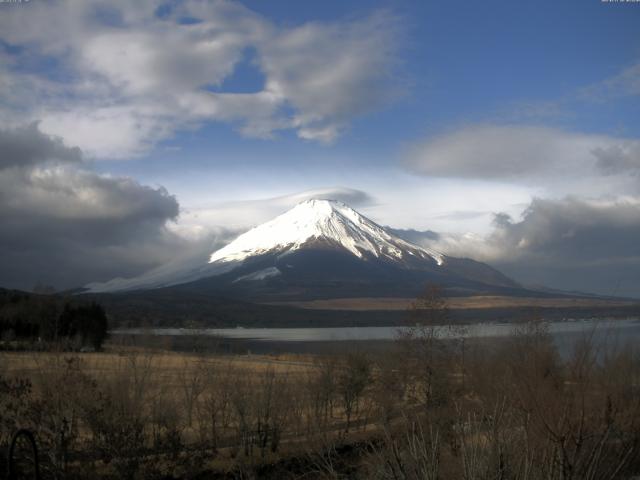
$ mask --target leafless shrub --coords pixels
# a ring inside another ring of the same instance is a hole
[[[333,419],[335,402],[338,388],[337,386],[339,365],[338,364],[338,358],[334,356],[320,358],[316,360],[315,368],[306,374],[306,381],[305,388],[308,394],[308,400],[310,411],[306,416],[308,420],[307,425],[307,433],[312,433],[318,430],[322,431],[327,429]]]
[[[189,357],[182,358],[183,372],[179,377],[179,381],[184,400],[183,405],[186,411],[186,420],[187,426],[191,427],[193,423],[193,412],[200,396],[203,393],[207,367],[203,357],[199,357],[194,360]]]
[[[402,426],[397,433],[393,434],[389,429],[385,429],[382,442],[378,445],[374,445],[373,451],[368,457],[368,463],[367,470],[368,478],[380,480],[435,480],[440,478],[440,459],[442,446],[438,431],[430,424],[426,432],[423,426],[417,420],[410,421],[404,417]]]
[[[183,406],[174,398],[161,393],[149,397],[149,431],[151,447],[154,451],[163,452],[169,452],[170,456],[175,460],[178,456],[183,446],[182,439],[183,427],[180,416],[178,413]]]
[[[385,428],[389,427],[393,419],[399,416],[403,409],[405,399],[407,390],[407,378],[405,374],[405,366],[402,362],[402,357],[391,355],[380,361],[375,362],[375,375],[371,393],[372,399],[376,409],[375,417]]]
[[[448,304],[441,288],[435,285],[427,285],[424,290],[409,307],[408,314],[412,327],[400,331],[398,337],[399,347],[403,353],[407,376],[408,394],[412,400],[426,407],[441,405],[446,402],[450,386],[449,377],[452,366],[458,363],[458,355],[465,328],[451,325]]]
[[[311,467],[306,475],[312,478],[320,478],[323,480],[341,480],[348,477],[342,473],[340,452],[337,450],[335,441],[329,441],[325,437],[322,442],[316,442],[309,444],[313,448],[308,448],[307,455]]]
[[[253,426],[261,456],[264,457],[268,446],[272,452],[277,452],[282,435],[287,423],[290,400],[288,379],[287,375],[277,375],[270,367],[258,378],[253,397],[254,403],[253,413],[254,412]]]
[[[151,384],[153,376],[151,366],[152,356],[131,354],[123,358],[115,371],[103,376],[82,405],[83,420],[89,432],[88,449],[105,464],[113,468],[121,478],[134,478],[142,462],[145,451],[145,441],[151,421],[151,413],[148,402],[151,396]]]
[[[565,362],[561,361],[544,324],[534,323],[525,326],[504,346],[485,356],[485,361],[476,366],[470,379],[475,401],[465,406],[467,415],[459,420],[462,465],[465,478],[563,479],[615,479],[631,468],[638,455],[638,429],[637,419],[640,397],[633,390],[633,379],[638,377],[638,361],[628,352],[606,357],[603,361],[598,360],[598,350],[590,338],[577,345],[571,357]]]
[[[202,443],[208,445],[213,454],[217,453],[219,445],[225,434],[229,431],[232,418],[232,399],[234,379],[241,374],[229,365],[211,366],[207,368],[203,383],[203,389],[200,402],[197,403],[197,411],[200,439]]]
[[[357,353],[348,354],[344,363],[338,371],[337,385],[337,389],[341,399],[345,418],[345,432],[349,432],[352,420],[359,414],[363,396],[372,379],[371,374],[371,363],[369,359],[365,354]]]

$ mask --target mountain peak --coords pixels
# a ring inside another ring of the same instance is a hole
[[[236,292],[256,292],[260,295],[293,296],[311,294],[344,296],[347,291],[355,296],[388,295],[405,295],[426,281],[436,282],[467,291],[485,292],[505,288],[520,288],[513,281],[486,265],[467,259],[455,259],[405,241],[340,201],[323,199],[310,199],[300,203],[281,215],[246,232],[224,247],[212,253],[207,264],[199,254],[187,262],[183,259],[158,268],[132,279],[116,279],[105,283],[87,285],[91,292],[108,292],[166,287],[181,284],[193,284],[194,288],[219,289],[229,294]]]
[[[300,202],[292,208],[296,208],[298,206],[309,206],[313,208],[328,208],[332,209],[336,207],[343,206],[347,206],[346,204],[340,201],[332,199],[324,198],[311,198]]]
[[[376,257],[383,257],[393,260],[401,260],[406,257],[423,258],[430,258],[438,264],[442,264],[443,256],[437,252],[427,250],[407,242],[389,233],[383,228],[360,214],[346,204],[335,200],[319,199],[309,199],[298,204],[288,211],[270,221],[256,227],[241,235],[227,246],[213,253],[208,263],[241,261],[249,257],[269,253],[283,253],[296,250],[312,243],[323,242],[345,249],[359,258],[369,255]]]
[[[284,215],[295,212],[300,216],[308,216],[317,220],[330,216],[336,213],[341,213],[346,211],[350,211],[356,213],[352,208],[340,201],[329,199],[319,199],[313,198],[300,202],[284,214]]]
[[[360,216],[360,214],[346,204],[338,200],[317,198],[313,198],[301,202],[296,205],[286,213],[291,213],[295,212],[298,216],[302,216],[319,221],[333,215],[341,215],[353,218]]]

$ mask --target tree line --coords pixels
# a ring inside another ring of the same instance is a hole
[[[26,292],[2,290],[0,294],[0,339],[3,343],[24,342],[64,343],[68,347],[72,349],[87,347],[99,350],[107,336],[108,322],[104,309],[98,304],[94,302],[84,302],[56,295],[31,294]]]

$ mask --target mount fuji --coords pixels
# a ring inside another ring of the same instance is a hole
[[[508,294],[522,290],[521,286],[488,265],[469,259],[449,257],[433,250],[418,246],[400,238],[343,203],[331,200],[312,199],[303,202],[281,215],[244,233],[224,247],[211,253],[208,257],[175,266],[158,268],[139,277],[92,284],[86,286],[88,293],[118,292],[166,288],[249,298],[259,301],[360,296],[413,296],[428,282],[440,284],[452,295],[472,295],[481,293]]]

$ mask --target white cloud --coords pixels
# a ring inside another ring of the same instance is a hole
[[[605,101],[610,99],[621,98],[640,95],[640,63],[636,63],[625,68],[618,73],[601,81],[583,88],[578,93],[578,97],[583,100],[600,101]]]
[[[588,193],[592,196],[616,191],[637,189],[636,175],[640,172],[640,140],[602,135],[578,133],[537,126],[480,125],[466,128],[430,139],[413,147],[407,155],[406,166],[411,170],[421,174],[438,177],[452,177],[497,180],[519,184],[540,186],[563,193]]]
[[[182,211],[178,223],[172,228],[186,238],[198,239],[209,234],[210,229],[217,230],[223,225],[228,229],[240,232],[269,220],[293,207],[300,202],[313,198],[339,200],[357,208],[373,203],[373,198],[364,191],[341,187],[315,189],[288,195],[252,200],[231,202],[225,202],[197,208],[187,208]]]
[[[94,108],[85,108],[79,107],[66,111],[47,111],[40,114],[40,126],[44,132],[64,138],[70,144],[79,145],[91,154],[111,158],[118,158],[137,155],[146,151],[157,142],[171,135],[173,128],[162,109],[152,105],[118,105]]]
[[[267,90],[286,99],[288,104],[296,109],[292,120],[302,138],[331,142],[354,115],[365,113],[385,101],[394,93],[388,81],[396,45],[395,19],[386,12],[379,12],[363,20],[339,24],[310,23],[294,29],[277,34],[273,40],[260,49],[262,65],[267,77]]]
[[[124,2],[35,2],[4,12],[0,20],[0,39],[17,48],[3,55],[0,76],[2,86],[0,117],[13,123],[40,120],[43,131],[57,135],[98,157],[126,157],[142,153],[179,130],[210,121],[230,122],[245,135],[266,138],[281,130],[292,129],[302,138],[326,142],[334,141],[352,119],[388,102],[397,41],[396,18],[382,11],[359,20],[310,23],[292,27],[279,27],[236,2],[191,0],[177,4],[158,15],[158,8],[165,5],[158,1]],[[264,85],[254,92],[238,94],[225,82],[246,59],[247,49],[255,51],[254,65],[265,77]]]

